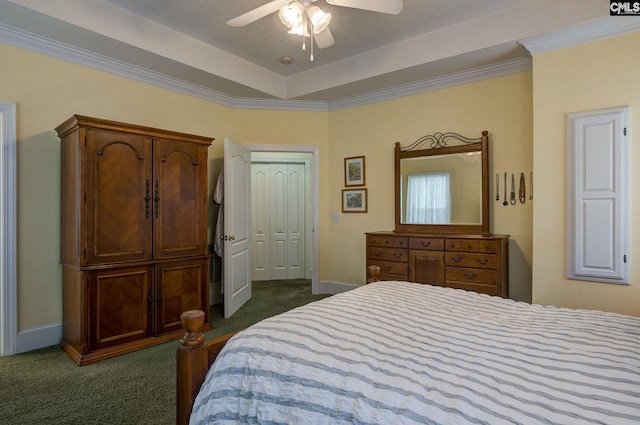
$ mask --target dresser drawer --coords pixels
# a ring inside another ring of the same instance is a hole
[[[446,251],[451,251],[478,252],[479,248],[479,241],[471,239],[446,239]]]
[[[459,252],[447,252],[445,256],[445,266],[478,268],[487,269],[496,269],[497,265],[497,260],[496,255]]]
[[[472,253],[467,255],[469,259],[468,266],[469,267],[488,269],[497,269],[497,256],[490,254],[480,254]]]
[[[479,241],[479,248],[478,252],[483,253],[494,253],[494,254],[498,252],[498,249],[497,249],[499,241],[493,240],[483,240]]]
[[[451,288],[460,289],[477,292],[478,293],[490,295],[494,296],[498,295],[497,286],[495,285],[477,284],[473,283],[459,282],[447,281],[446,286]]]
[[[367,238],[367,245],[372,246],[382,247],[397,248],[407,248],[408,238],[406,237],[385,236],[373,235],[369,235]]]
[[[408,253],[406,249],[386,248],[374,246],[368,246],[367,249],[367,259],[372,260],[386,261],[403,262],[407,263],[408,259]]]
[[[462,267],[469,267],[469,258],[470,254],[461,252],[447,252],[445,255],[445,266]]]
[[[497,272],[494,270],[479,269],[475,268],[453,267],[445,267],[445,279],[447,282],[447,286],[449,286],[448,282],[453,281],[470,283],[489,284],[496,285],[497,279]]]
[[[422,238],[410,237],[409,240],[409,249],[426,250],[433,250],[440,251],[444,249],[444,239],[440,238]]]
[[[380,275],[377,277],[381,280],[397,280],[404,281],[408,280],[408,264],[406,263],[368,260],[367,266],[372,265],[376,265],[380,267]]]

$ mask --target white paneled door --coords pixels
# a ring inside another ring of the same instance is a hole
[[[251,154],[249,150],[225,138],[224,151],[224,236],[223,272],[224,294],[224,312],[225,318],[229,317],[251,298],[251,277],[250,273],[251,255],[250,211],[251,207],[250,186]]]
[[[629,176],[628,133],[629,107],[568,114],[567,133],[567,192],[568,196],[567,209],[568,253],[567,277],[571,279],[592,280],[615,283],[629,283]]]
[[[253,163],[252,168],[252,212],[253,234],[253,280],[261,280],[292,279],[305,278],[306,266],[306,237],[307,171],[304,163]]]

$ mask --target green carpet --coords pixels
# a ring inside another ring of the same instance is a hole
[[[58,346],[54,346],[18,355],[0,358],[0,424],[175,424],[175,352],[179,342],[175,341],[106,360],[87,366],[77,367]],[[253,297],[229,319],[223,319],[221,304],[211,307],[211,320],[214,330],[206,334],[208,339],[244,328],[258,321],[327,296],[310,294],[310,281],[306,280],[253,282]]]

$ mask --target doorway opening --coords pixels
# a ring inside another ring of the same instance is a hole
[[[269,222],[253,220],[252,239],[253,256],[251,273],[253,280],[270,280],[303,279],[311,279],[311,293],[316,294],[320,293],[319,271],[319,169],[318,147],[308,146],[244,145],[251,152],[252,170],[252,191],[262,203],[260,208],[269,210]],[[259,188],[264,190],[268,185],[269,197],[268,201],[262,192],[254,191],[254,184],[263,185]],[[261,176],[254,180],[254,170],[260,171]],[[252,198],[252,210],[256,209],[254,203]],[[267,172],[271,177],[266,177]]]

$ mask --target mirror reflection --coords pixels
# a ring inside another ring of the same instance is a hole
[[[401,146],[398,141],[395,145],[395,232],[441,233],[489,234],[489,189],[488,172],[489,168],[488,131],[483,131],[480,138],[469,138],[453,132],[439,133],[423,136],[408,146]]]
[[[482,223],[482,151],[477,151],[460,153],[404,158],[400,162],[400,178],[401,224],[468,224],[477,225]]]

